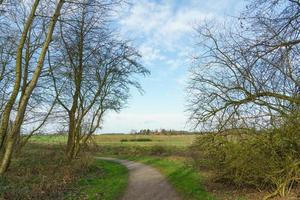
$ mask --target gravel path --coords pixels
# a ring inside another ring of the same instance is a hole
[[[124,195],[120,200],[182,200],[177,193],[167,181],[164,176],[160,174],[157,170],[152,167],[136,162],[124,160],[117,159],[113,158],[99,157],[99,159],[115,161],[121,163],[129,169],[129,181],[127,189]]]

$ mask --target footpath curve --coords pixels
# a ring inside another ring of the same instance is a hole
[[[180,196],[168,182],[164,176],[154,168],[147,165],[141,163],[113,158],[103,157],[96,157],[102,160],[107,160],[117,162],[127,167],[129,171],[129,180],[127,188],[121,200],[182,200]]]

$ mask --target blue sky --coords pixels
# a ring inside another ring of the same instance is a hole
[[[142,96],[136,91],[132,90],[132,96],[126,108],[119,113],[108,113],[105,119],[101,133],[126,133],[132,130],[148,129],[159,129],[163,128],[168,129],[189,130],[190,128],[187,123],[187,114],[185,113],[186,99],[185,89],[188,78],[188,70],[191,65],[191,59],[196,39],[194,28],[204,20],[223,20],[231,16],[237,16],[242,6],[243,1],[235,0],[132,0],[131,4],[125,5],[120,9],[117,23],[122,37],[132,40],[134,45],[140,52],[142,56],[142,62],[151,72],[151,76],[141,79],[141,83],[145,92]]]

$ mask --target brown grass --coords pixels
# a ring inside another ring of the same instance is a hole
[[[70,163],[64,158],[64,152],[62,148],[58,146],[33,145],[29,143],[17,158],[14,158],[8,172],[5,177],[0,178],[0,199],[42,199],[63,199],[66,193],[73,190],[76,192],[72,187],[72,183],[80,179],[80,177],[84,175],[93,161],[90,156],[86,154],[80,159],[75,160]]]
[[[216,173],[215,171],[206,169],[200,169],[200,174],[202,175],[203,179],[203,184],[206,190],[212,194],[218,199],[223,200],[260,200],[267,195],[268,195],[268,191],[265,190],[259,191],[255,188],[251,187],[236,187],[238,186],[232,184],[228,184],[228,182],[222,182],[217,180]],[[300,188],[298,187],[297,187],[290,193],[288,197],[277,197],[271,199],[273,200],[296,200],[300,199]]]

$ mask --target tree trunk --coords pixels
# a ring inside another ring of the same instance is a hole
[[[79,122],[77,122],[75,115],[75,113],[70,113],[69,116],[69,126],[68,137],[66,153],[68,160],[70,161],[76,158],[77,156],[80,144],[80,127],[77,126]]]
[[[75,144],[76,138],[75,140],[76,135],[74,134],[76,134],[75,127],[75,118],[74,120],[75,116],[73,114],[69,114],[69,124],[68,137],[66,153],[68,160],[72,160],[74,157],[74,152]]]
[[[35,13],[39,4],[40,0],[35,0],[35,1],[31,10],[31,12],[27,20],[18,45],[16,59],[16,77],[14,87],[9,99],[5,106],[1,119],[0,134],[0,150],[3,151],[3,148],[2,150],[4,144],[5,138],[7,135],[7,130],[10,118],[11,112],[12,109],[18,95],[21,83],[22,73],[22,54],[26,39],[31,26],[33,21],[35,17]]]
[[[51,41],[53,32],[55,27],[55,25],[60,14],[60,11],[65,1],[64,0],[60,0],[57,5],[54,13],[52,17],[49,25],[48,32],[39,57],[37,62],[37,66],[32,76],[32,78],[29,84],[26,89],[24,94],[20,101],[19,107],[16,118],[14,122],[12,133],[11,133],[7,142],[4,146],[3,144],[4,149],[4,153],[1,159],[0,164],[1,162],[0,169],[0,175],[2,175],[7,171],[12,156],[13,150],[13,148],[16,142],[17,137],[20,133],[20,129],[23,122],[24,117],[28,102],[33,91],[38,81],[40,74],[42,70],[44,61],[49,45]],[[36,3],[40,1],[36,0]],[[20,83],[19,86],[20,88]],[[17,93],[18,95],[18,90]]]
[[[10,137],[8,137],[7,140],[5,147],[5,149],[1,160],[0,167],[0,176],[1,176],[6,172],[8,168],[10,163],[13,150],[14,142],[15,144],[15,139]]]

